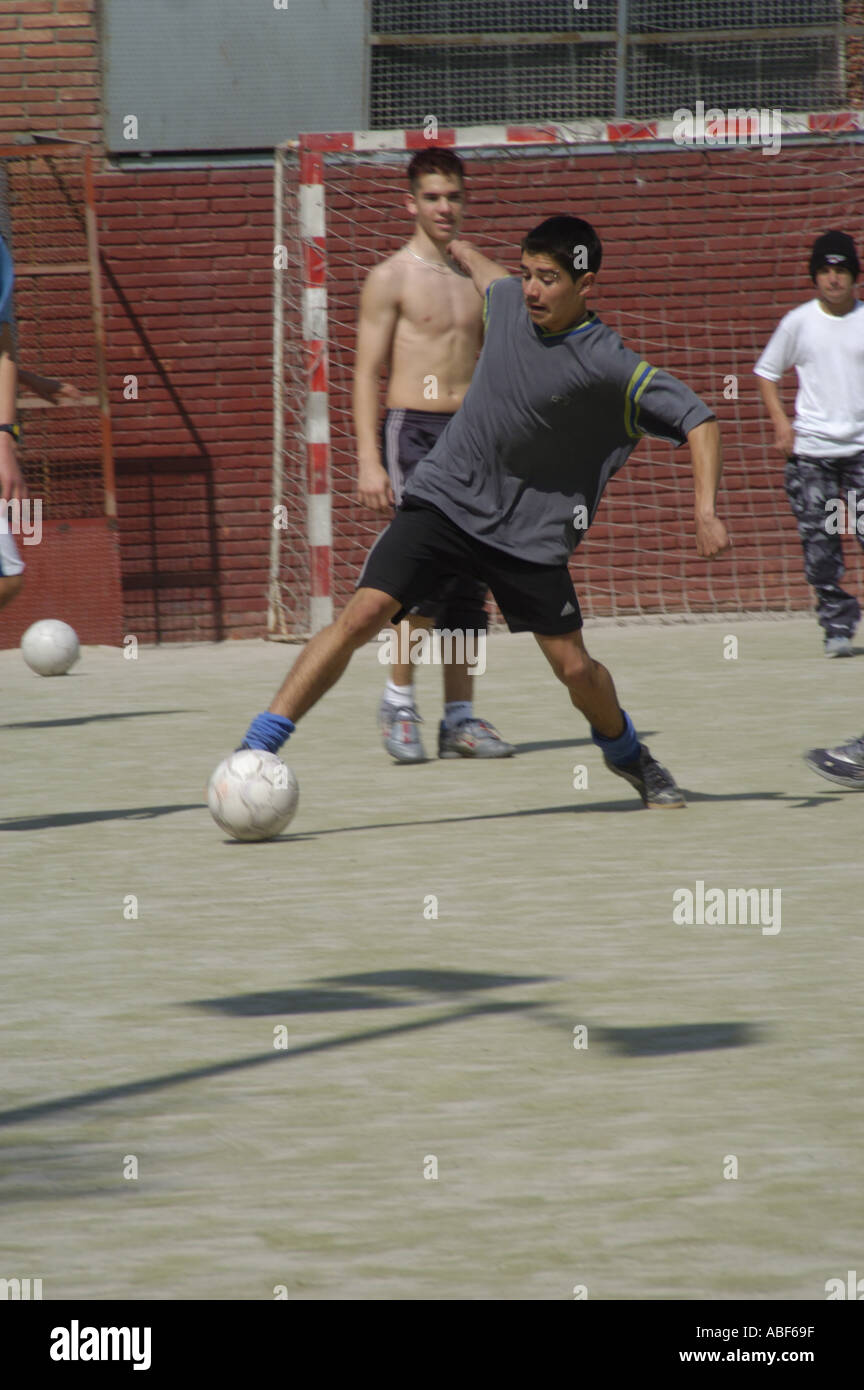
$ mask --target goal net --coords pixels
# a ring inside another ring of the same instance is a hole
[[[731,613],[785,613],[810,605],[797,532],[783,489],[783,464],[751,368],[783,313],[814,294],[806,266],[814,238],[831,227],[857,233],[863,202],[861,114],[784,117],[779,150],[729,121],[725,144],[675,144],[670,121],[625,126],[586,121],[578,127],[532,130],[508,128],[439,132],[433,142],[455,149],[466,164],[467,207],[462,234],[516,273],[521,236],[544,218],[560,211],[583,216],[598,229],[605,253],[592,308],[647,361],[682,378],[713,408],[721,424],[725,467],[719,506],[734,544],[730,553],[708,564],[696,556],[689,452],[645,437],[607,490],[593,525],[571,561],[576,589],[586,617],[701,617]],[[270,630],[274,636],[315,631],[345,604],[383,521],[358,505],[351,395],[359,295],[369,269],[404,244],[414,228],[404,203],[407,163],[426,142],[419,131],[309,136],[277,150],[274,334],[275,458]],[[861,577],[858,547],[846,540],[851,584]],[[790,414],[795,390],[794,372],[781,385]]]

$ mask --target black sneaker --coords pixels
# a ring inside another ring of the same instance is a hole
[[[605,762],[610,771],[628,781],[639,793],[646,808],[686,808],[686,801],[669,772],[652,757],[649,750],[644,744],[640,744],[638,759],[624,766],[614,764],[604,757]]]
[[[815,772],[835,784],[850,790],[864,790],[864,734],[862,737],[831,749],[812,749],[803,755],[805,763]]]

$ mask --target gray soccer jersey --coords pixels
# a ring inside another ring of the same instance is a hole
[[[496,280],[486,292],[486,340],[464,402],[426,458],[418,464],[404,496],[433,504],[467,533],[488,544],[538,564],[565,563],[591,522],[609,478],[622,467],[644,433],[680,444],[691,429],[714,414],[688,387],[667,373],[651,367],[595,316],[563,334],[546,334],[532,323],[524,302],[519,278]]]

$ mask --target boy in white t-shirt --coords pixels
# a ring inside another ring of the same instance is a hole
[[[823,629],[826,656],[852,656],[851,637],[862,615],[858,600],[838,585],[844,573],[841,534],[854,534],[864,548],[864,306],[855,293],[860,265],[853,240],[836,229],[818,237],[812,249],[809,268],[818,296],[785,314],[755,366],[761,396],[775,429],[775,445],[787,458],[784,485],[797,521],[804,552],[806,578],[816,591],[818,620]],[[776,383],[794,365],[798,378],[794,426],[785,415]],[[855,494],[855,514],[847,510],[850,492]]]

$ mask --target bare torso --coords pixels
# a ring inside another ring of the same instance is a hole
[[[468,388],[482,342],[482,301],[470,278],[445,267],[423,263],[404,248],[386,262],[398,303],[398,316],[393,334],[386,401],[388,408],[448,413],[457,411]]]

